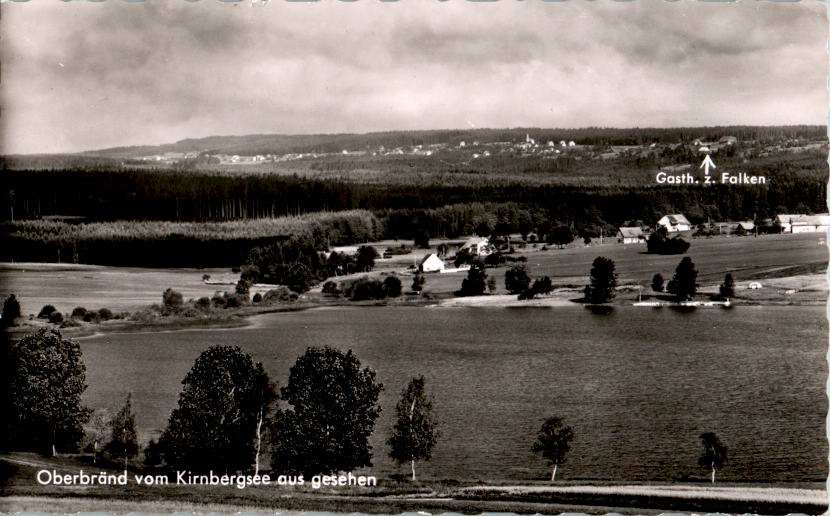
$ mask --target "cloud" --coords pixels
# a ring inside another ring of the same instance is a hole
[[[4,4],[1,22],[3,75],[0,94],[3,107],[1,152],[53,152],[171,141],[214,134],[356,132],[379,130],[533,125],[567,127],[751,123],[756,124],[823,123],[827,105],[825,85],[827,21],[823,3],[810,0],[790,5],[771,2],[550,2],[411,2],[270,2],[265,6],[204,0],[197,2],[37,2]]]

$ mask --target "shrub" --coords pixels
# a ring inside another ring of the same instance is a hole
[[[73,327],[79,327],[81,324],[77,321],[73,319],[64,319],[60,324],[61,329],[62,328]]]
[[[323,294],[335,297],[339,297],[342,293],[336,282],[332,281],[328,281],[323,285],[322,290]]]
[[[49,316],[56,311],[56,308],[52,305],[44,305],[40,311],[37,316],[38,319],[48,319]]]
[[[48,316],[48,320],[50,323],[57,324],[63,322],[64,319],[61,313],[57,311],[52,311]]]
[[[163,296],[163,302],[164,306],[169,307],[180,307],[183,303],[183,298],[182,294],[170,288],[169,288],[164,291]]]
[[[237,308],[242,306],[246,304],[248,300],[246,296],[242,296],[238,294],[232,294],[226,295],[225,304],[225,309],[233,308]]]
[[[85,313],[83,317],[83,321],[93,323],[98,323],[100,319],[98,313],[94,311],[89,311]]]
[[[102,308],[98,310],[98,317],[102,320],[104,321],[112,319],[115,317],[113,313],[110,309],[106,308]]]
[[[195,306],[199,309],[205,311],[209,310],[211,306],[211,299],[207,297],[201,297],[195,302]]]
[[[257,303],[257,304],[262,302],[262,297],[261,293],[257,293],[253,295],[252,301],[253,303]]]
[[[269,290],[265,293],[262,299],[263,303],[270,304],[281,302],[287,302],[291,300],[291,295],[292,293],[287,287],[281,286],[277,288]]]
[[[72,310],[71,314],[71,318],[83,318],[87,312],[87,309],[83,307],[77,307]]]
[[[522,265],[518,265],[509,269],[505,274],[505,287],[511,295],[526,291],[530,285],[530,278],[527,273],[526,268]]]
[[[365,278],[361,278],[352,283],[349,288],[350,295],[351,299],[356,301],[363,300],[382,299],[387,296],[387,292],[384,286],[384,284],[377,280]]]
[[[653,277],[651,285],[652,290],[656,292],[662,292],[664,288],[664,279],[661,274],[657,273]]]
[[[225,296],[218,292],[211,297],[211,302],[215,308],[225,308],[226,300]]]

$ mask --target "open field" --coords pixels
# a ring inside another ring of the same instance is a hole
[[[655,514],[667,511],[727,511],[772,514],[790,512],[817,514],[827,508],[827,493],[817,485],[780,485],[767,487],[735,484],[712,486],[704,484],[583,484],[567,482],[554,486],[537,482],[521,485],[452,485],[442,482],[410,483],[388,482],[376,488],[323,489],[316,492],[310,489],[263,487],[240,490],[230,487],[167,486],[143,487],[131,482],[126,486],[84,487],[33,486],[35,476],[40,469],[54,469],[61,473],[76,473],[81,469],[88,473],[103,471],[118,473],[118,469],[102,469],[87,463],[84,457],[47,458],[31,454],[0,455],[0,475],[6,487],[0,500],[0,511],[7,513],[28,512],[73,513],[77,512],[146,513],[187,512],[209,513],[335,511],[342,512],[393,513],[409,511],[476,513],[487,512],[544,513],[580,512],[585,513]],[[140,471],[129,471],[131,480]]]
[[[728,271],[737,281],[737,298],[757,302],[825,302],[828,286],[821,276],[827,268],[827,249],[823,234],[782,234],[757,237],[725,237],[693,240],[686,255],[655,255],[645,253],[645,245],[628,245],[612,244],[584,246],[578,243],[564,249],[541,250],[542,245],[516,250],[527,258],[527,269],[532,278],[550,276],[556,288],[571,287],[578,289],[586,284],[593,259],[599,255],[615,260],[620,284],[642,285],[646,294],[652,277],[658,271],[668,281],[683,256],[691,257],[697,268],[702,292],[713,292]],[[227,269],[154,269],[62,264],[6,264],[0,264],[0,296],[16,295],[21,302],[23,315],[36,314],[44,304],[53,304],[60,312],[67,312],[78,306],[95,309],[106,307],[114,311],[135,311],[161,301],[161,294],[167,287],[180,291],[185,299],[211,295],[217,291],[232,290],[238,276]],[[466,273],[426,274],[425,298],[447,299],[458,289]],[[433,250],[418,250],[386,260],[378,260],[373,275],[388,273],[407,274],[407,268]],[[488,275],[497,277],[496,294],[505,294],[504,275],[509,267],[487,268]],[[397,247],[404,241],[390,241],[372,243],[381,251],[387,247]],[[754,291],[745,289],[749,281],[760,280],[766,288]],[[210,274],[212,284],[202,282],[203,274]],[[405,274],[402,280],[405,290],[411,281]],[[309,294],[319,297],[319,287]],[[444,241],[433,240],[434,247]]]
[[[567,286],[580,288],[587,284],[592,261],[599,255],[614,260],[618,277],[618,284],[642,285],[644,294],[650,291],[649,285],[654,274],[659,272],[668,282],[681,258],[688,256],[693,260],[699,273],[698,282],[704,291],[722,283],[725,273],[731,273],[737,282],[738,297],[759,300],[784,299],[784,291],[796,289],[802,294],[791,299],[802,300],[805,291],[813,292],[812,300],[826,300],[827,286],[825,281],[816,281],[817,275],[826,272],[828,255],[824,234],[781,234],[750,237],[692,238],[689,250],[684,255],[658,255],[646,253],[646,244],[621,245],[616,243],[585,246],[580,243],[559,250],[553,246],[542,252],[542,245],[516,248],[518,254],[527,257],[526,267],[531,278],[550,276],[555,287]],[[466,272],[437,274],[426,274],[425,293],[441,298],[449,296],[458,289]],[[376,271],[401,271],[430,251],[417,250],[408,255],[395,256],[393,260],[377,261]],[[487,274],[497,278],[497,294],[504,294],[504,274],[510,268],[509,264],[494,268],[487,268]],[[766,283],[768,278],[776,278],[768,283],[774,290],[747,291],[745,287],[751,281]],[[785,277],[799,276],[801,281],[784,281]]]

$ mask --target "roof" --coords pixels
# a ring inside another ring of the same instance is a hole
[[[485,237],[472,237],[465,242],[461,249],[464,249],[483,244],[486,245],[489,243],[489,239]]]
[[[744,222],[739,222],[737,226],[746,231],[750,231],[754,230],[756,224],[752,221],[748,221]]]
[[[644,236],[642,228],[638,227],[620,227],[619,231],[623,238],[636,238]]]
[[[418,264],[418,265],[422,265],[433,257],[443,262],[435,253],[428,253]]]
[[[677,225],[681,224],[690,225],[690,223],[683,214],[668,214],[663,217],[668,219],[670,225]]]
[[[816,225],[814,226],[828,225],[828,220],[830,219],[830,215],[826,214],[809,215],[803,214],[778,214],[776,220],[781,224],[804,225]]]

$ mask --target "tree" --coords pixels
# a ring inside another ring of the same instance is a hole
[[[395,276],[389,276],[384,279],[383,284],[383,288],[385,293],[387,297],[399,297],[402,292],[402,284],[399,278]]]
[[[734,297],[735,292],[734,289],[735,285],[733,277],[731,273],[727,273],[724,278],[724,280],[719,289],[721,297],[727,298]]]
[[[70,340],[64,340],[59,331],[45,328],[8,345],[6,369],[9,414],[5,415],[10,447],[19,449],[45,452],[50,451],[54,457],[58,450],[76,451],[84,434],[83,427],[92,412],[81,404],[81,396],[87,387],[80,345]]]
[[[127,470],[128,458],[138,455],[138,444],[135,423],[135,415],[132,408],[131,393],[127,396],[125,404],[110,422],[111,432],[110,440],[106,446],[106,450],[112,458],[124,458],[124,466]]]
[[[183,303],[183,297],[181,293],[170,288],[169,288],[164,291],[163,296],[163,302],[164,306],[169,307],[180,307]]]
[[[183,387],[177,407],[171,414],[168,424],[159,441],[159,447],[168,465],[176,468],[203,471],[222,468],[227,471],[247,470],[258,459],[257,452],[261,446],[260,431],[276,393],[261,363],[254,364],[250,356],[238,347],[214,346],[204,351],[196,360],[192,368],[182,381]]]
[[[411,283],[411,288],[413,292],[421,292],[426,281],[424,275],[419,271],[414,275],[412,285]]]
[[[696,280],[698,273],[690,257],[684,257],[676,268],[673,279],[668,283],[667,290],[676,296],[679,301],[690,300],[696,292],[697,286]]]
[[[430,236],[429,233],[423,230],[419,230],[416,234],[414,238],[414,246],[421,249],[429,249],[430,246],[429,241]]]
[[[658,292],[662,292],[664,288],[664,279],[661,274],[657,273],[652,277],[651,287],[653,291]]]
[[[482,295],[486,287],[486,283],[487,275],[484,263],[479,259],[474,259],[468,272],[467,278],[463,280],[459,294],[463,296],[473,296]]]
[[[251,281],[243,278],[240,278],[236,284],[235,289],[235,293],[240,296],[244,296],[247,299],[250,294],[250,288],[252,284]]]
[[[572,428],[564,425],[564,419],[559,417],[551,417],[544,422],[532,449],[534,453],[541,453],[543,457],[548,460],[553,467],[551,482],[555,481],[558,466],[565,462],[567,453],[570,449],[570,442],[574,436]]]
[[[15,325],[15,320],[20,317],[21,313],[20,305],[14,294],[12,294],[4,300],[2,315],[0,315],[0,326],[5,327],[10,327]]]
[[[492,295],[494,293],[497,287],[496,277],[491,276],[491,277],[487,279],[486,283],[488,292]]]
[[[559,225],[552,228],[547,235],[547,243],[556,245],[561,247],[573,241],[575,234],[571,227],[564,225]]]
[[[592,264],[592,268],[590,272],[590,284],[585,287],[585,298],[590,302],[596,304],[608,303],[615,296],[616,280],[615,263],[610,259],[602,257],[597,257]]]
[[[382,386],[376,379],[376,373],[368,368],[361,369],[360,362],[350,349],[346,354],[338,349],[309,347],[291,368],[287,385],[281,390],[282,396],[293,408],[278,411],[274,417],[271,454],[273,470],[302,473],[306,475],[326,474],[338,471],[347,471],[371,465],[371,447],[368,441],[381,410],[377,402]]]
[[[107,437],[111,433],[111,429],[109,423],[111,419],[108,416],[108,411],[105,409],[96,409],[91,415],[86,430],[86,439],[88,443],[85,447],[84,451],[92,451],[93,455],[93,463],[97,463],[97,458],[99,446]]]
[[[717,469],[721,469],[727,462],[727,447],[722,444],[716,434],[711,432],[707,432],[699,435],[704,449],[703,454],[699,457],[698,462],[700,466],[711,470],[711,482],[714,483]]]
[[[357,251],[355,260],[357,272],[368,272],[372,270],[375,264],[375,260],[378,256],[377,250],[371,246],[360,246]]]
[[[531,280],[527,273],[525,265],[517,265],[510,268],[505,274],[505,287],[511,295],[523,292],[529,288]]]
[[[410,461],[413,481],[416,481],[415,462],[419,460],[429,460],[438,436],[435,428],[436,424],[432,415],[432,401],[431,396],[426,396],[424,376],[412,378],[407,386],[402,392],[401,398],[396,406],[396,421],[392,435],[387,442],[391,448],[390,455],[399,465]]]
[[[553,290],[551,278],[545,275],[543,278],[535,280],[531,289],[533,294],[548,295]]]

